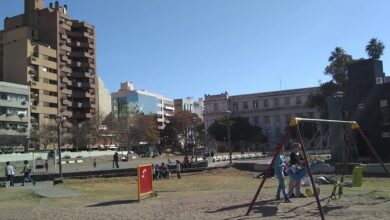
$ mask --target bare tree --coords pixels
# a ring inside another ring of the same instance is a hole
[[[31,142],[35,143],[39,146],[42,145],[45,151],[46,150],[47,150],[49,145],[53,143],[53,144],[56,143],[57,138],[56,131],[56,127],[53,122],[52,124],[47,124],[41,125],[37,128],[33,128],[31,131],[31,139],[30,137]]]

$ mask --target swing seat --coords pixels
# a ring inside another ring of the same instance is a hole
[[[297,169],[295,165],[293,165],[289,167],[288,172],[291,178],[293,178],[295,180],[299,180],[306,176],[307,174],[307,170],[305,169]],[[318,167],[319,163],[318,161],[313,161],[310,165],[310,169],[311,171],[315,171]]]

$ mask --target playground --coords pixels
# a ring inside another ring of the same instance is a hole
[[[40,183],[35,186],[8,188],[0,188],[0,219],[25,219],[26,215],[33,219],[257,219],[261,217],[268,219],[294,218],[305,219],[320,219],[316,203],[314,197],[292,199],[292,203],[285,203],[281,200],[275,200],[277,181],[273,178],[267,180],[260,195],[249,216],[245,214],[261,179],[253,178],[257,173],[242,171],[230,168],[183,174],[179,181],[175,176],[168,180],[154,182],[155,197],[138,202],[136,177],[84,179],[65,180],[65,183],[59,186],[52,186],[48,181],[47,185]],[[390,178],[365,178],[361,187],[344,188],[344,196],[336,200],[328,200],[332,190],[332,185],[320,185],[321,192],[319,196],[326,219],[386,219],[390,214]]]

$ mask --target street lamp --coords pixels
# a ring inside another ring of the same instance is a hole
[[[57,137],[59,160],[59,171],[60,179],[62,179],[62,165],[61,148],[61,137],[60,139],[61,129],[62,125],[65,120],[65,118],[61,115],[57,115],[55,119],[55,120],[57,124]]]
[[[229,155],[230,165],[232,165],[232,152],[231,135],[231,113],[232,115],[231,111],[226,111],[224,114],[225,120],[226,118],[227,126],[228,143],[229,149]]]

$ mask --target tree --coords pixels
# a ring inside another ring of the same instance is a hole
[[[157,125],[157,121],[154,115],[145,115],[141,113],[135,113],[137,114],[128,115],[120,119],[118,125],[116,132],[124,144],[125,143],[129,148],[141,142],[147,142],[151,144],[158,144],[159,140],[159,134]]]
[[[267,140],[266,136],[264,135],[261,127],[255,125],[251,125],[248,118],[237,116],[235,116],[230,119],[231,121],[231,139],[232,143],[237,145],[239,142],[243,142],[247,144],[250,143],[265,143]],[[227,141],[227,129],[228,123],[225,118],[221,118],[214,121],[208,129],[208,133],[217,141]]]
[[[385,48],[384,44],[379,40],[375,38],[372,38],[369,42],[365,49],[368,55],[371,59],[374,59],[378,60],[383,53],[383,52]]]
[[[345,84],[347,79],[347,68],[349,64],[353,61],[352,56],[348,54],[340,47],[336,47],[334,51],[332,51],[330,56],[328,59],[329,63],[325,68],[325,74],[331,76],[335,84]]]
[[[56,143],[57,137],[57,129],[55,124],[54,123],[52,124],[45,124],[41,125],[37,128],[35,128],[31,129],[31,135],[30,133],[31,138],[30,139],[32,143],[33,146],[34,144],[38,146],[42,145],[45,151],[46,150],[47,150],[49,145],[53,143],[53,144]]]
[[[180,111],[175,113],[173,117],[170,119],[170,123],[166,126],[163,132],[164,140],[168,145],[168,143],[173,146],[178,147],[178,145],[183,145],[185,152],[192,148],[203,145],[204,143],[204,124],[200,118],[194,113],[187,111]]]

